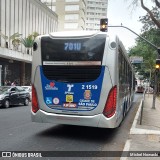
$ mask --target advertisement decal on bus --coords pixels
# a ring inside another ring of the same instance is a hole
[[[49,80],[44,76],[43,71],[41,66],[40,70],[41,74],[42,86],[44,101],[47,106],[52,109],[63,110],[85,111],[89,111],[94,109],[98,106],[100,94],[101,92],[102,82],[104,75],[104,71],[105,67],[102,67],[101,72],[99,76],[96,80],[90,82],[78,83],[71,83],[57,82],[54,80]]]

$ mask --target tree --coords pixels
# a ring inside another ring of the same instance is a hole
[[[137,6],[139,1],[140,3],[142,8],[145,10],[152,21],[156,26],[158,28],[160,28],[160,17],[157,17],[155,13],[155,9],[156,11],[156,12],[160,10],[160,4],[159,0],[151,0],[154,2],[155,6],[156,7],[154,7],[151,9],[150,9],[147,7],[146,6],[144,3],[144,0],[132,0],[132,5]]]
[[[143,63],[140,65],[136,65],[137,68],[139,73],[142,73],[143,71],[143,75],[147,76],[144,78],[151,78],[151,75],[154,73],[155,69],[155,60],[157,55],[157,51],[154,49],[149,45],[145,42],[139,38],[137,38],[136,41],[136,46],[135,46],[129,50],[129,55],[132,56],[142,56],[143,58]],[[156,45],[160,44],[160,33],[159,29],[150,29],[149,31],[145,31],[145,32],[140,35]]]
[[[139,17],[139,21],[143,24],[142,31],[142,32],[147,31],[148,31],[153,28],[157,28],[156,24],[152,21],[149,14],[148,13],[144,16]],[[152,10],[151,11],[156,19],[158,19],[160,15],[159,14],[159,9],[156,7],[152,7]]]

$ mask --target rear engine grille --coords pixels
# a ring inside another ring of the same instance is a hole
[[[54,80],[60,82],[68,82],[77,83],[88,82],[93,81],[98,78],[101,72],[101,66],[43,66],[43,72],[47,79],[52,80]]]

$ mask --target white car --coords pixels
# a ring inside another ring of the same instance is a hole
[[[27,91],[29,92],[30,96],[30,102],[32,99],[32,86],[20,86],[22,87]]]

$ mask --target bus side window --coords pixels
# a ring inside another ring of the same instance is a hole
[[[119,49],[119,55],[118,59],[119,63],[118,62],[119,67],[118,65],[119,71],[119,79],[120,87],[123,83],[124,78],[123,73],[123,64],[122,57],[123,59],[122,54]]]

